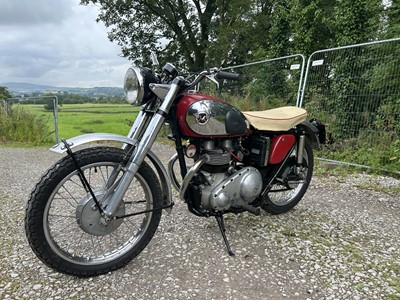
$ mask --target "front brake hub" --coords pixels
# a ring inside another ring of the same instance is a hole
[[[90,194],[87,194],[79,203],[76,209],[76,220],[80,228],[87,233],[93,235],[98,236],[102,236],[107,235],[111,233],[117,229],[123,222],[123,218],[117,219],[113,219],[105,224],[104,223],[103,218],[93,198]],[[117,210],[116,215],[125,215],[125,205],[123,201],[122,201]],[[105,192],[101,190],[102,191],[94,191],[95,197],[100,200],[104,196]]]

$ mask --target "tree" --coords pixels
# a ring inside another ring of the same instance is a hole
[[[6,87],[4,87],[0,86],[0,100],[5,100],[12,97],[12,96],[8,91]]]
[[[218,66],[223,60],[226,65],[235,65],[261,59],[284,56],[297,53],[301,53],[307,56],[317,50],[350,44],[369,41],[377,38],[379,32],[383,31],[384,7],[381,0],[343,0],[337,1],[321,0],[142,0],[80,0],[85,5],[92,3],[101,5],[98,19],[110,28],[109,39],[118,42],[122,49],[122,54],[138,64],[148,65],[151,51],[156,51],[161,61],[169,61],[190,71],[198,71],[210,66]],[[394,22],[397,13],[397,6],[393,3],[390,17],[386,17]],[[263,53],[266,57],[260,57],[256,54]]]
[[[381,0],[341,0],[336,3],[333,14],[335,34],[335,42],[337,46],[341,46],[371,41],[376,39],[381,26],[383,14],[383,4]]]
[[[305,55],[309,55],[315,51],[320,49],[329,48],[334,45],[335,30],[333,27],[333,20],[332,16],[335,4],[338,1],[324,0],[296,0],[291,2],[292,32],[293,46],[295,53],[301,53]]]
[[[400,16],[400,4],[398,0],[391,0],[393,1],[388,1],[387,5],[386,5],[384,21],[386,26],[382,32],[382,37],[385,38],[394,38],[399,37],[400,31],[400,22],[399,24]]]
[[[92,3],[101,5],[98,21],[102,21],[106,26],[111,28],[109,35],[110,41],[117,41],[122,48],[122,54],[136,62],[143,62],[149,60],[150,51],[156,51],[164,59],[174,57],[173,62],[194,71],[203,69],[206,64],[206,60],[214,62],[225,58],[236,56],[230,51],[240,40],[242,28],[239,24],[245,19],[246,13],[250,10],[251,2],[245,2],[238,0],[165,0],[161,1],[155,0],[81,0],[81,4],[86,5]],[[208,49],[214,48],[220,51],[209,55]]]

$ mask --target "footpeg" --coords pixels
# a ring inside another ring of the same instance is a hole
[[[241,207],[242,208],[251,213],[257,216],[259,216],[261,212],[260,208],[259,207],[255,207],[247,204],[242,204]]]

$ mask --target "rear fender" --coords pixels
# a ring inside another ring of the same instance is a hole
[[[315,126],[308,121],[303,121],[303,122],[297,125],[297,129],[299,129],[303,131],[310,142],[313,149],[320,150],[321,148],[320,144],[319,131]]]
[[[81,145],[93,142],[104,141],[113,141],[123,143],[129,145],[135,146],[137,143],[137,141],[124,136],[108,133],[95,133],[91,134],[87,134],[74,137],[70,139],[66,140],[67,143],[71,149]],[[163,206],[172,205],[172,193],[171,182],[163,165],[157,156],[149,149],[147,157],[152,163],[161,181],[162,195]],[[67,149],[63,142],[55,145],[51,148],[49,150],[53,152],[61,154],[66,152]],[[172,208],[168,208],[167,211],[170,212]]]

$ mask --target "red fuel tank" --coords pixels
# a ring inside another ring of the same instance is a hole
[[[177,106],[177,114],[179,125],[181,132],[184,137],[202,137],[206,138],[239,136],[248,134],[248,127],[245,116],[236,108],[220,99],[211,96],[200,94],[188,94],[181,99]]]

